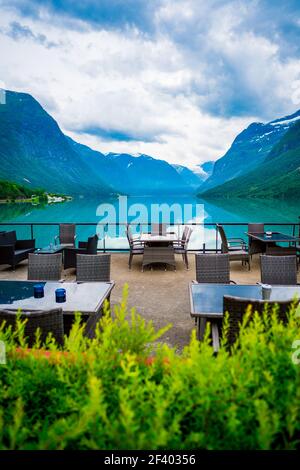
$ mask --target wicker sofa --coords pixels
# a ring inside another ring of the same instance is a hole
[[[24,260],[28,258],[28,254],[35,251],[35,239],[17,240],[16,231],[8,231],[6,232],[0,232],[0,265],[7,264],[11,266],[14,270],[17,264]]]

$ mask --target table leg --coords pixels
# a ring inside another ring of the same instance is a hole
[[[202,318],[198,319],[198,337],[199,341],[203,341],[204,337],[205,331],[207,320],[206,318],[200,317]]]

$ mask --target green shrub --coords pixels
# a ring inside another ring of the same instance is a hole
[[[7,363],[0,366],[0,449],[294,449],[299,446],[300,428],[300,368],[292,362],[292,344],[299,336],[299,319],[292,311],[287,325],[280,324],[274,312],[271,317],[255,315],[242,326],[237,345],[229,353],[224,346],[216,357],[209,341],[209,330],[203,343],[198,342],[193,331],[190,343],[180,356],[162,342],[155,342],[167,329],[155,332],[152,324],[142,319],[134,310],[127,312],[125,288],[124,301],[115,310],[113,319],[107,311],[98,327],[95,339],[89,341],[82,335],[84,327],[78,317],[62,352],[49,337],[46,352],[38,349],[39,343],[34,350],[19,349],[16,344],[24,344],[24,325],[19,321],[18,333],[0,330],[0,338],[7,344]]]

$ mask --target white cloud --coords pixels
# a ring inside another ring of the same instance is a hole
[[[145,35],[136,29],[112,30],[65,27],[62,22],[55,22],[45,13],[42,19],[22,18],[19,14],[3,10],[0,20],[0,30],[5,32],[11,22],[16,21],[31,30],[34,38],[44,34],[48,42],[57,46],[47,49],[29,37],[16,40],[4,34],[0,35],[0,77],[8,88],[32,93],[57,121],[64,131],[79,141],[104,152],[146,153],[168,161],[193,167],[202,162],[218,158],[226,151],[238,132],[252,121],[268,116],[272,119],[294,110],[292,96],[300,76],[300,62],[297,58],[279,59],[279,44],[246,28],[241,30],[241,25],[249,13],[249,8],[239,1],[224,6],[221,1],[207,2],[187,0],[184,8],[181,0],[165,1],[161,9],[156,12],[155,21],[157,32],[154,36]],[[133,140],[101,137],[101,130],[130,136]],[[239,107],[244,107],[243,112],[236,112]]]

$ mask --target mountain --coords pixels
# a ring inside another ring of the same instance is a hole
[[[158,193],[162,194],[183,193],[190,193],[194,189],[188,185],[184,178],[183,179],[173,166],[162,160],[156,159],[147,155],[142,155],[135,157],[129,154],[108,153],[106,158],[119,168],[120,174],[122,174],[122,181],[117,181],[121,191],[132,194],[140,194],[145,195]],[[187,172],[190,171],[186,168]]]
[[[215,162],[213,173],[205,182],[201,187],[201,193],[251,171],[260,165],[265,159],[272,149],[280,140],[290,128],[300,117],[300,110],[295,113],[286,117],[272,121],[266,124],[260,123],[253,123],[246,129],[237,136],[230,148],[225,155]]]
[[[206,174],[206,180],[212,174],[214,167],[215,162],[213,161],[208,161],[204,163],[199,165],[200,169]]]
[[[234,179],[220,186],[211,189],[201,194],[202,197],[217,197],[226,198],[241,197],[270,198],[279,197],[300,198],[300,120],[295,120],[294,124],[271,150],[263,162],[254,170],[244,175]]]
[[[85,162],[89,169],[93,174],[101,172],[101,177],[106,183],[108,185],[114,188],[115,192],[122,193],[121,189],[120,189],[124,182],[124,175],[121,171],[118,165],[112,161],[104,154],[98,151],[94,150],[87,146],[82,144],[78,143],[69,137],[67,137],[69,144],[72,148]]]
[[[173,167],[177,172],[186,184],[192,188],[196,189],[195,190],[199,188],[199,187],[207,177],[207,174],[199,168],[199,172],[192,171],[192,170],[186,167],[181,165],[173,164]]]
[[[185,167],[181,167],[181,174],[173,166],[162,160],[155,159],[146,155],[135,157],[131,155],[111,153],[107,155],[76,142],[62,133],[57,123],[30,94],[6,91],[6,105],[0,105],[0,178],[25,185],[31,188],[43,186],[46,191],[56,192],[73,195],[107,195],[120,193],[145,195],[159,193],[191,193],[202,181],[196,182],[193,172]],[[189,180],[194,177],[195,183],[191,185]]]
[[[62,132],[56,122],[41,106],[33,97],[28,94],[6,91],[6,105],[0,106],[0,178],[35,187],[43,186],[47,191],[58,192],[66,194],[106,194],[115,191],[101,177],[101,171],[93,172],[86,163],[86,158],[74,151],[67,138]]]

